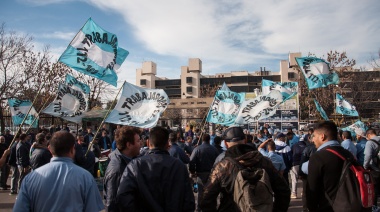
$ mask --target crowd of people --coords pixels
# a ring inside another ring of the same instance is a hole
[[[355,140],[349,131],[340,132],[333,122],[325,121],[318,124],[307,132],[299,134],[290,129],[286,132],[277,132],[266,123],[258,132],[251,132],[240,127],[231,127],[207,133],[191,127],[185,133],[180,130],[175,131],[162,127],[154,127],[150,130],[127,126],[118,126],[112,137],[105,127],[96,136],[89,127],[86,132],[77,134],[76,139],[66,126],[52,131],[42,130],[37,134],[17,134],[15,140],[9,131],[0,137],[1,170],[0,189],[10,190],[10,195],[18,195],[14,208],[15,211],[98,211],[105,209],[109,211],[241,211],[242,203],[236,201],[237,177],[241,170],[259,170],[262,178],[266,178],[273,196],[270,200],[272,211],[287,211],[291,198],[302,198],[302,211],[333,211],[331,201],[335,199],[344,161],[327,150],[332,149],[353,160],[371,172],[377,195],[379,188],[380,172],[378,155],[380,147],[380,138],[374,129],[356,132]],[[103,179],[102,198],[95,179],[99,177],[99,160],[104,150],[110,150]],[[268,202],[268,197],[263,194],[255,197],[258,202]],[[7,185],[7,178],[12,173],[10,189]],[[302,189],[297,188],[297,182],[302,179]],[[9,147],[12,140],[16,141]]]

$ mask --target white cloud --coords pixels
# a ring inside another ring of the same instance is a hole
[[[265,60],[274,59],[289,52],[301,51],[305,54],[311,52],[321,56],[330,50],[348,51],[349,56],[354,58],[365,52],[373,51],[380,46],[380,41],[377,37],[380,33],[380,2],[367,0],[358,2],[353,0],[345,1],[330,1],[326,0],[305,2],[301,0],[281,1],[253,1],[249,0],[233,1],[205,1],[195,0],[191,1],[181,0],[152,1],[146,0],[135,1],[101,0],[92,0],[92,3],[105,10],[111,9],[120,13],[134,30],[135,37],[141,41],[147,49],[157,54],[166,55],[174,55],[187,58],[198,57],[211,63],[213,67],[235,64],[236,65],[258,64]]]
[[[62,40],[69,41],[68,43],[73,39],[77,32],[64,32],[57,31],[47,34],[40,34],[39,37],[41,38],[54,39],[58,39]]]

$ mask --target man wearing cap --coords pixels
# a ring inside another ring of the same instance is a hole
[[[364,157],[363,168],[369,170],[370,170],[375,186],[375,191],[376,197],[379,193],[380,185],[380,178],[379,174],[380,170],[379,169],[380,161],[378,160],[378,156],[380,144],[380,137],[378,136],[377,135],[375,130],[373,129],[368,129],[366,132],[366,136],[368,140],[367,140],[364,152]],[[377,201],[375,201],[374,204],[377,205]]]
[[[293,157],[291,149],[285,142],[285,136],[283,133],[279,133],[276,138],[275,142],[276,148],[276,153],[277,153],[282,156],[283,159],[286,166],[286,168],[284,171],[283,175],[287,183],[289,183],[288,175],[293,163]]]
[[[275,168],[270,160],[257,151],[251,146],[245,144],[245,137],[243,131],[240,127],[229,127],[224,134],[224,138],[226,142],[227,150],[225,153],[225,157],[229,157],[234,159],[239,162],[242,166],[249,167],[253,167],[265,169],[269,176],[272,189],[274,193],[274,198],[273,211],[287,211],[290,200],[290,190],[288,185],[280,174]],[[236,164],[225,158],[222,161],[215,165],[205,187],[203,197],[200,202],[200,206],[203,211],[242,211],[238,207],[233,198],[234,189],[234,182],[239,169]],[[221,192],[220,206],[217,209],[217,198]]]
[[[51,162],[35,170],[26,176],[22,184],[13,209],[15,211],[37,211],[41,212],[50,211],[84,211],[89,212],[100,211],[104,208],[98,188],[92,175],[78,166],[74,165],[73,160],[75,153],[75,137],[68,132],[64,131],[55,132],[50,142],[49,148],[53,156]]]
[[[203,188],[207,181],[216,158],[218,157],[219,153],[217,149],[214,146],[210,145],[210,135],[205,133],[202,137],[202,144],[198,146],[193,150],[191,155],[190,157],[189,170],[191,174],[196,176],[197,178],[196,180],[198,184],[198,204],[203,193]],[[199,209],[199,203],[197,206],[197,212]]]

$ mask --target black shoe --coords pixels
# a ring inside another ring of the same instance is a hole
[[[17,192],[12,191],[8,194],[11,195],[17,195]]]

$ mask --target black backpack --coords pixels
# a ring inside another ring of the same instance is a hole
[[[371,211],[372,207],[375,197],[374,185],[369,171],[364,169],[362,166],[358,165],[356,161],[352,158],[346,158],[336,151],[328,148],[326,150],[334,154],[340,158],[344,161],[343,167],[336,193],[335,199],[331,199],[325,191],[325,195],[329,202],[335,212],[348,212]]]

